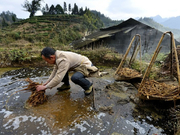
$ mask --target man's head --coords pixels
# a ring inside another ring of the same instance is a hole
[[[55,54],[55,50],[53,48],[48,47],[44,48],[41,52],[41,55],[44,60],[50,64],[55,64],[56,57]]]

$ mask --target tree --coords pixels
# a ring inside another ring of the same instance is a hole
[[[53,15],[57,13],[56,12],[54,5],[51,5],[50,9],[49,10],[49,14]]]
[[[79,10],[79,15],[83,15],[84,13],[82,6]]]
[[[85,11],[85,13],[89,11],[89,10],[86,6],[84,13]]]
[[[42,11],[43,15],[45,15],[49,14],[49,7],[47,3],[45,6],[46,7],[43,7],[41,11]]]
[[[16,18],[13,14],[12,19],[12,21],[15,22],[16,20]]]
[[[4,27],[8,26],[8,24],[3,17],[2,23],[2,27]]]
[[[69,13],[70,15],[72,10],[71,9],[71,4],[70,3],[68,7]]]
[[[21,6],[26,9],[25,10],[25,11],[30,12],[30,16],[28,17],[33,17],[38,10],[40,10],[41,4],[39,3],[43,0],[32,0],[31,4],[28,0],[25,0],[24,5]]]
[[[68,12],[67,11],[67,6],[65,1],[64,3],[64,13]]]
[[[74,3],[74,8],[72,10],[72,14],[78,15],[78,5],[77,7],[76,3]]]
[[[58,4],[57,3],[55,10],[56,10],[56,14],[64,14],[64,11],[62,7]]]

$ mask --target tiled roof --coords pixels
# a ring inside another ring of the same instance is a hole
[[[75,48],[80,48],[93,42],[98,40],[102,38],[110,37],[116,33],[121,32],[127,33],[135,28],[137,27],[135,26],[140,26],[144,28],[151,28],[151,27],[142,23],[131,18],[123,22],[118,25],[103,29],[99,29],[101,30],[97,32],[95,32],[81,39],[75,41],[70,44],[71,45]]]

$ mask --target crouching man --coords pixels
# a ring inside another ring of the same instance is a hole
[[[70,87],[68,71],[75,71],[71,78],[72,82],[73,82],[76,84],[81,86],[85,91],[84,90],[85,95],[89,95],[92,91],[93,87],[91,82],[84,77],[86,77],[99,75],[98,70],[87,57],[81,55],[73,52],[65,51],[54,50],[53,48],[47,47],[41,51],[41,55],[44,60],[48,63],[50,64],[54,64],[54,68],[48,80],[42,85],[38,85],[36,89],[37,89],[37,91],[43,90],[50,89],[56,86],[61,82],[65,83],[60,87],[56,89],[60,91],[70,89]]]

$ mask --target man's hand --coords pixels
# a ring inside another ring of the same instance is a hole
[[[36,88],[37,91],[46,90],[47,89],[46,86],[42,85],[37,85]]]

